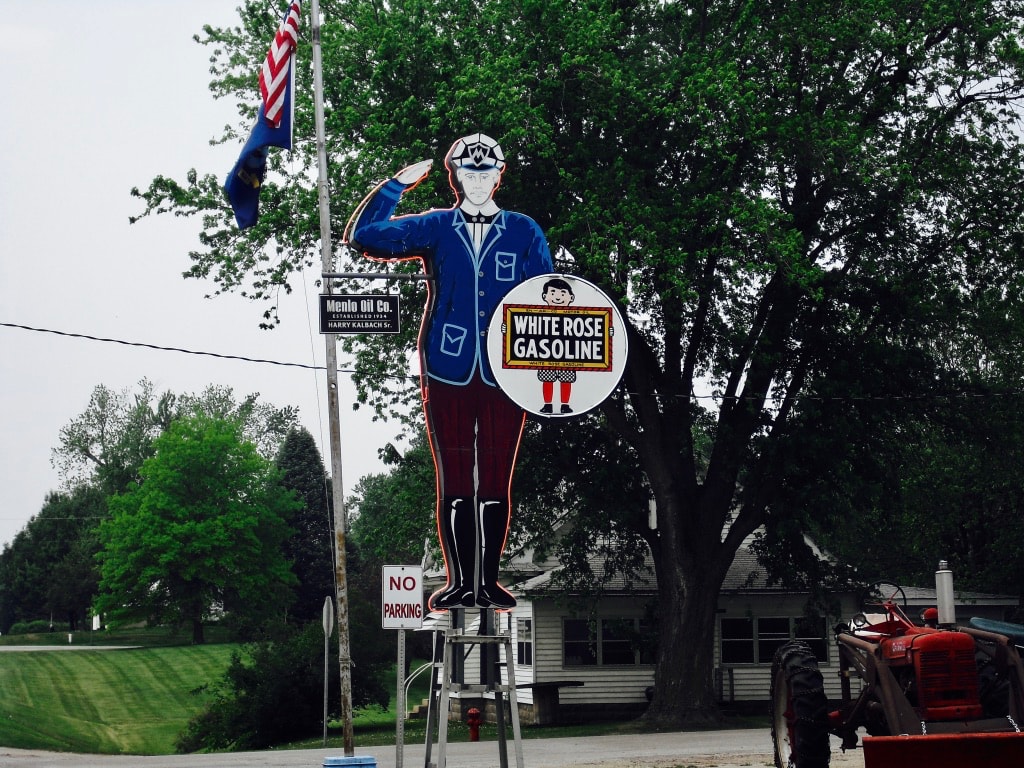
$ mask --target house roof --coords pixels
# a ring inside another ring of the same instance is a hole
[[[958,605],[1018,606],[1018,597],[1009,595],[991,594],[976,592],[955,590],[955,600]],[[936,589],[932,588],[912,587],[903,587],[908,606],[919,606],[926,607],[936,605]]]
[[[607,581],[602,584],[602,592],[606,594],[651,594],[657,591],[652,565],[648,564],[638,576],[628,578],[622,574],[615,574],[609,577]],[[538,593],[560,590],[551,583],[559,568],[553,568],[516,585],[512,590],[523,595],[531,592]]]
[[[738,550],[723,582],[722,591],[745,591],[769,589],[764,568],[759,564],[753,552],[745,546],[741,546]]]
[[[799,594],[802,590],[796,590],[777,584],[769,584],[766,570],[758,561],[753,551],[746,546],[740,546],[723,582],[722,589],[723,594],[752,593],[776,593]],[[621,575],[612,576],[603,587],[602,592],[609,595],[624,594],[654,594],[657,588],[653,572],[653,560],[648,556],[644,572],[630,580]],[[1000,606],[1018,606],[1018,597],[956,590],[955,595],[957,605]],[[554,566],[516,585],[512,590],[518,594],[540,594],[557,591],[551,583],[558,568]],[[936,591],[934,587],[909,587],[903,587],[908,607],[926,607],[936,605]],[[598,574],[603,566],[600,557],[593,557],[590,565]]]
[[[768,587],[765,570],[757,561],[752,551],[745,547],[741,547],[736,554],[723,583],[723,591],[752,591],[759,590],[782,591],[781,587]],[[648,555],[643,570],[635,576],[628,578],[621,574],[612,575],[602,586],[602,592],[609,594],[650,594],[657,591],[652,558]],[[540,593],[554,589],[552,581],[559,567],[553,567],[516,585],[514,591],[521,593],[535,592]],[[602,561],[599,555],[591,558],[591,566],[595,573],[601,573]]]

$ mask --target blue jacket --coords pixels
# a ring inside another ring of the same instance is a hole
[[[392,218],[405,187],[393,179],[384,183],[367,198],[358,212],[351,231],[351,242],[372,258],[388,260],[421,257],[432,282],[430,302],[420,334],[420,348],[428,377],[453,384],[467,384],[478,369],[486,384],[496,386],[486,354],[486,332],[491,316],[509,290],[528,278],[554,272],[548,245],[541,229],[531,218],[514,212],[500,211],[490,226],[479,253],[475,251],[462,211],[454,208]]]

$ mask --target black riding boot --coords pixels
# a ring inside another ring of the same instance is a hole
[[[477,544],[476,539],[476,523],[474,513],[474,499],[470,497],[443,498],[439,519],[440,542],[444,553],[448,580],[447,586],[432,595],[427,603],[432,611],[460,607],[470,607],[474,605],[474,574]]]
[[[481,549],[480,559],[480,581],[477,588],[476,605],[483,608],[510,609],[516,605],[516,599],[498,583],[499,563],[508,529],[510,516],[508,503],[502,500],[484,500],[479,503],[479,518]]]

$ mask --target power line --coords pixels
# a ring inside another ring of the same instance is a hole
[[[300,363],[288,362],[211,352],[193,350],[111,338],[35,327],[12,323],[0,322],[0,326],[66,337],[106,343],[112,343],[127,346],[145,348],[161,351],[175,352],[192,355],[205,356],[246,362],[323,371],[327,367]],[[351,371],[343,371],[350,374],[355,372]]]
[[[166,346],[50,329],[39,328],[25,325],[0,321],[0,327],[5,327],[78,339],[170,352],[260,364],[299,368],[316,371],[327,371],[326,366],[249,357]],[[861,402],[903,400],[909,401],[930,400],[944,401],[963,400],[974,400],[997,397],[1015,397],[1024,396],[1024,390],[1009,390],[1004,392],[925,394],[848,395],[835,396],[802,394],[799,399],[823,402]],[[726,396],[714,394],[700,395],[693,393],[689,395],[676,395],[672,397],[688,397],[693,400],[731,401],[764,400],[760,398],[740,396]],[[386,374],[386,378],[401,379],[418,379],[417,375]],[[339,372],[354,375],[356,370],[339,368]],[[665,398],[663,394],[654,394],[659,398]]]

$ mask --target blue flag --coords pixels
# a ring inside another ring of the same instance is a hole
[[[268,151],[272,146],[290,150],[292,145],[294,70],[294,57],[299,17],[299,3],[293,0],[269,50],[259,76],[262,100],[256,122],[224,186],[239,228],[244,230],[257,222],[260,191],[266,172]]]

